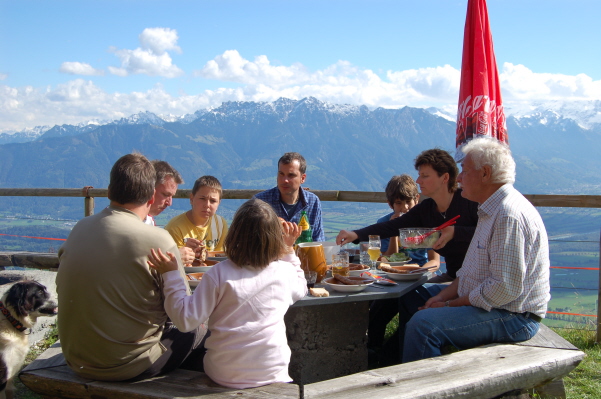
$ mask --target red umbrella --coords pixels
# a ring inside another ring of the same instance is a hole
[[[505,115],[503,109],[499,79],[488,16],[486,0],[468,0],[468,6],[465,26],[460,89],[457,117],[456,144],[457,149],[456,156],[457,161],[462,159],[461,147],[472,138],[480,136],[490,136],[508,144]]]

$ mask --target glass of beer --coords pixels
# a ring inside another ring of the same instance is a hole
[[[332,256],[332,275],[340,275],[346,277],[350,276],[349,261],[349,257],[348,252],[344,251],[346,252],[341,252]]]
[[[374,269],[376,268],[377,261],[379,257],[381,252],[380,253],[381,243],[380,236],[376,235],[370,235],[369,238],[368,254],[372,263],[371,268]]]

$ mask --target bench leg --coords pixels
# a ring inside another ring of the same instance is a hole
[[[541,399],[566,399],[566,393],[564,384],[563,379],[552,380],[550,383],[535,388],[534,390],[536,394],[538,394]]]

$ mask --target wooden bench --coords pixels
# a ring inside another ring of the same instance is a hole
[[[493,344],[427,360],[362,372],[343,377],[300,386],[293,384],[274,384],[262,387],[242,390],[229,389],[217,385],[203,373],[184,370],[177,370],[167,375],[135,383],[94,381],[81,378],[75,375],[66,364],[59,343],[55,344],[22,371],[20,375],[21,381],[33,391],[47,398],[132,398],[136,399],[157,398],[196,398],[200,399],[239,398],[363,399],[373,397],[380,399],[395,398],[470,398],[525,397],[527,391],[535,389],[539,397],[565,398],[562,378],[575,368],[584,357],[584,353],[542,324],[539,333],[530,340],[516,344]]]
[[[59,341],[23,370],[20,374],[20,378],[25,386],[46,398],[75,398],[80,399],[87,398],[91,399],[112,398],[153,399],[157,398],[218,399],[232,398],[259,399],[299,398],[299,386],[294,384],[277,383],[261,387],[240,390],[222,387],[211,381],[205,373],[179,369],[166,375],[133,383],[96,381],[78,377],[67,365],[62,353]]]
[[[303,387],[304,399],[363,399],[373,397],[380,399],[395,398],[468,398],[529,397],[526,392],[533,389],[540,397],[565,398],[562,379],[580,363],[585,354],[542,324],[538,334],[530,340],[516,344],[493,344],[421,361],[367,371],[335,379],[309,384]]]

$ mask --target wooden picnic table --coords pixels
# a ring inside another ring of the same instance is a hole
[[[325,287],[331,296],[321,298],[308,295],[295,303],[288,311],[285,317],[288,342],[292,352],[289,373],[296,384],[307,384],[361,372],[368,369],[367,342],[367,332],[369,316],[369,306],[372,300],[397,298],[424,284],[432,274],[427,273],[412,281],[397,281],[398,285],[389,287],[380,285],[374,285],[359,293],[340,293],[323,284],[316,284],[316,287]]]

